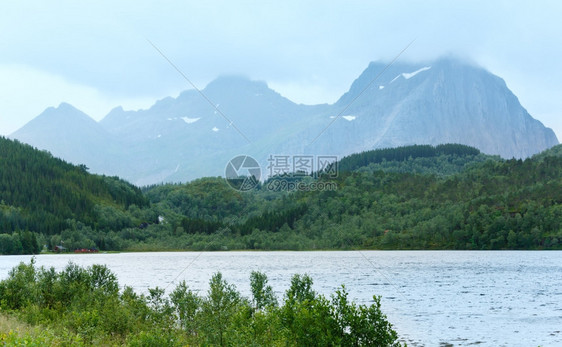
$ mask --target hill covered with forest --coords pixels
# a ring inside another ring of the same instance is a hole
[[[76,166],[53,157],[47,152],[38,150],[28,145],[0,137],[0,253],[5,254],[38,253],[43,245],[55,246],[61,244],[61,237],[66,248],[77,248],[104,247],[104,234],[157,219],[148,211],[149,202],[138,188],[116,177],[109,177],[89,174],[87,166],[81,165]]]
[[[186,185],[168,185],[152,187],[145,192],[158,213],[166,217],[182,248],[193,249],[348,249],[360,248],[373,249],[549,249],[561,247],[562,233],[562,156],[557,155],[556,147],[549,151],[554,154],[525,160],[506,160],[481,154],[478,150],[462,145],[414,146],[370,151],[343,158],[339,164],[339,177],[320,177],[319,182],[334,184],[335,189],[308,191],[272,191],[267,181],[252,193],[240,193],[229,189],[220,178],[207,178],[194,181]],[[147,243],[158,242],[153,234],[143,241]],[[308,177],[300,178],[306,185],[314,179]]]
[[[2,254],[36,253],[42,243],[51,248],[61,243],[70,249],[96,247],[105,250],[221,250],[244,249],[280,250],[337,249],[562,249],[562,157],[558,146],[526,160],[507,160],[482,154],[476,149],[462,145],[412,146],[368,151],[343,158],[338,164],[337,175],[322,172],[309,176],[286,176],[270,178],[248,193],[235,190],[221,177],[202,178],[183,184],[156,185],[139,189],[117,178],[89,174],[84,166],[74,166],[21,143],[1,139],[0,180],[0,237]],[[300,184],[279,185],[280,181]]]

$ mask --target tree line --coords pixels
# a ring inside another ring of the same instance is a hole
[[[371,151],[352,155],[341,160],[338,175],[298,178],[305,182],[331,182],[337,184],[337,190],[303,191],[270,190],[265,183],[248,192],[234,190],[221,178],[201,178],[185,184],[162,184],[139,189],[117,178],[89,174],[83,166],[74,166],[21,143],[0,138],[0,253],[5,254],[37,253],[45,244],[49,249],[64,243],[69,249],[94,247],[105,250],[327,249],[562,249],[562,161],[559,146],[527,160],[507,160],[482,154],[476,149],[461,145],[413,146]]]

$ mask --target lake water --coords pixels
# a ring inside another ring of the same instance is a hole
[[[307,273],[313,278],[315,291],[328,295],[344,284],[355,302],[370,304],[373,295],[382,295],[382,308],[403,340],[412,346],[469,346],[562,346],[562,252],[557,251],[352,251],[328,252],[204,252],[40,255],[36,257],[37,264],[62,269],[70,260],[78,265],[105,264],[118,276],[120,284],[132,286],[139,292],[146,292],[148,288],[159,286],[170,291],[180,281],[185,280],[191,288],[205,294],[211,274],[220,271],[228,282],[234,284],[244,295],[249,296],[249,276],[251,271],[258,270],[266,273],[272,286],[280,298],[289,285],[291,276],[296,273]],[[29,262],[30,256],[1,256],[0,261],[0,279],[6,278],[10,269],[21,261]]]

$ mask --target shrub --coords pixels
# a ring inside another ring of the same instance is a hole
[[[83,268],[71,263],[59,273],[52,269],[36,268],[33,260],[28,264],[21,264],[12,269],[8,278],[0,282],[0,308],[13,312],[29,324],[42,327],[42,334],[0,332],[0,342],[9,345],[112,345],[148,346],[205,345],[227,346],[236,345],[259,346],[398,346],[397,335],[381,310],[380,298],[375,296],[371,307],[350,302],[344,287],[334,293],[330,300],[312,290],[313,282],[308,275],[294,275],[280,306],[264,273],[252,272],[250,278],[252,300],[242,297],[235,287],[224,280],[220,272],[212,276],[206,296],[199,296],[189,289],[185,282],[180,283],[167,297],[161,288],[149,289],[149,296],[138,295],[128,286],[120,293],[116,277],[107,267],[100,265]]]

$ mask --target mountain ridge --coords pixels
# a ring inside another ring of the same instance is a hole
[[[304,155],[334,154],[339,157],[367,150],[417,144],[430,145],[457,143],[475,147],[487,154],[519,158],[527,157],[559,143],[554,132],[529,115],[501,78],[473,65],[450,58],[444,58],[430,63],[418,64],[396,63],[389,67],[382,63],[371,63],[334,104],[306,105],[294,103],[269,87],[266,82],[252,80],[239,76],[222,76],[209,83],[202,91],[204,98],[195,90],[186,90],[177,96],[160,99],[147,109],[129,112],[117,106],[94,126],[95,133],[64,125],[64,121],[57,120],[38,129],[33,120],[12,136],[78,164],[84,162],[96,172],[122,176],[137,184],[185,181],[199,177],[223,175],[227,161],[242,153],[253,156],[266,168],[268,156],[277,154]],[[62,126],[82,139],[96,137],[83,146],[79,140],[61,146],[57,136],[41,134],[57,134]],[[59,112],[65,112],[65,105]]]
[[[106,164],[115,162],[112,158],[107,156],[107,153],[117,153],[121,146],[117,138],[108,133],[102,126],[88,115],[69,104],[63,102],[57,107],[50,107],[24,126],[9,136],[20,141],[41,149],[50,151],[54,156],[62,158],[75,164],[87,164],[94,172],[110,174],[114,174],[111,170],[107,170]]]

